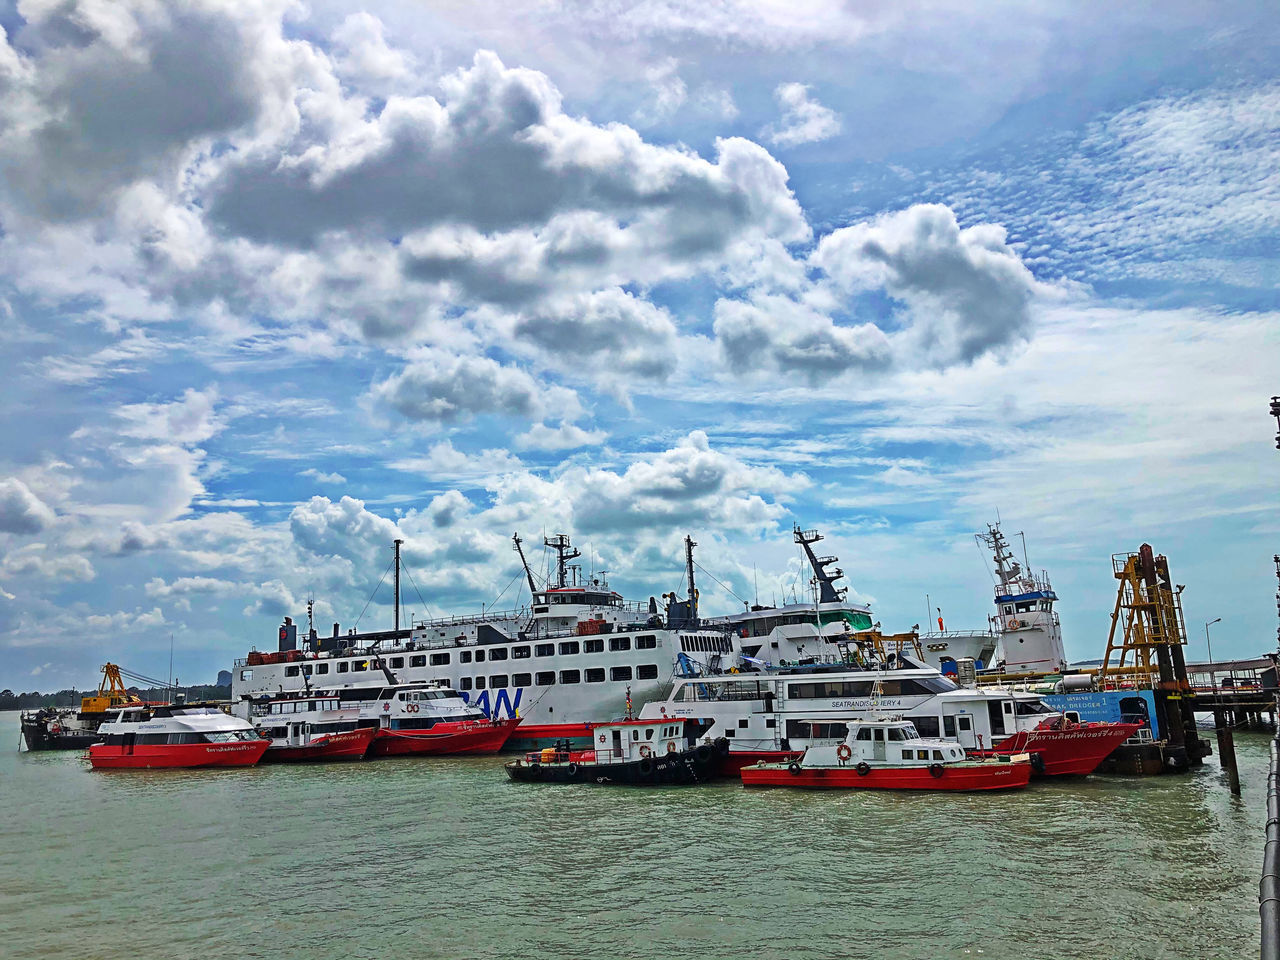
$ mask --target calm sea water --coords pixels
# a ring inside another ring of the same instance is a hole
[[[498,758],[402,760],[209,772],[93,772],[73,753],[19,754],[17,714],[0,714],[0,730],[8,731],[0,766],[0,955],[15,958],[436,958],[1157,958],[1257,956],[1257,883],[1261,860],[1267,740],[1262,734],[1236,736],[1246,796],[1232,799],[1216,761],[1180,779],[1100,778],[1035,785],[1022,794],[973,796],[748,791],[730,782],[708,787],[640,790],[508,783]]]

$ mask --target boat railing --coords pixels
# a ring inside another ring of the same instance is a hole
[[[517,609],[498,611],[492,610],[483,612],[479,614],[459,615],[418,620],[413,622],[413,628],[422,629],[472,625],[503,620],[513,620],[528,619],[530,612],[526,606]]]

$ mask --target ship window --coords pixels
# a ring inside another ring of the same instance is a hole
[[[631,737],[632,741],[637,741],[639,738],[639,732],[633,729]]]
[[[610,679],[614,681],[628,681],[632,679],[632,668],[629,666],[618,666],[610,668]]]
[[[652,649],[656,648],[656,636],[652,635],[643,635],[636,638],[636,649]]]
[[[585,671],[585,680],[589,683],[604,682],[606,678],[606,674],[604,668],[590,668]]]
[[[652,740],[654,736],[654,728],[646,728],[645,733],[645,740]]]
[[[560,655],[574,655],[578,654],[580,649],[578,641],[566,641],[559,644],[559,651]]]
[[[1004,613],[1007,615],[1012,614],[1014,611],[1012,605],[1006,604],[1004,607]]]
[[[617,637],[609,639],[609,647],[611,651],[625,651],[631,649],[631,641],[629,637]]]
[[[472,681],[470,677],[461,677],[459,680],[459,690],[470,690],[472,687]]]
[[[490,689],[505,689],[508,685],[508,675],[492,675],[489,679],[489,685]]]
[[[460,660],[460,663],[468,663],[472,662],[472,655],[471,651],[462,651],[459,656]]]
[[[318,675],[326,675],[329,671],[329,665],[326,663],[322,663],[315,665],[315,673]]]
[[[431,657],[430,662],[432,666],[439,666],[448,665],[450,662],[450,653],[444,653],[432,654]]]
[[[532,678],[530,673],[516,673],[512,679],[512,684],[517,687],[526,687],[532,685]]]
[[[885,731],[881,728],[873,728],[873,739],[876,741],[885,741]]]
[[[422,667],[426,665],[426,659],[425,655],[417,655],[410,658],[410,667]]]
[[[765,720],[765,728],[776,728],[776,719],[770,718]]]
[[[485,650],[476,650],[474,653],[474,661],[478,663],[485,661]]]
[[[941,761],[946,760],[941,750],[936,749],[932,751],[932,759],[935,761]]]
[[[252,677],[252,669],[245,669],[240,672],[240,679],[242,682],[251,681]]]
[[[349,661],[340,661],[337,665],[337,672],[349,672],[350,668],[350,664]]]
[[[352,667],[354,672],[363,672],[368,670],[368,661],[354,661]]]
[[[939,721],[937,717],[928,716],[930,717],[913,717],[914,723],[921,737],[930,738],[937,738],[939,735]]]
[[[527,645],[520,646],[516,646],[511,649],[511,655],[513,659],[524,659],[529,658],[531,654],[531,648]]]
[[[923,760],[927,760],[929,757],[929,750],[916,750],[916,759]],[[904,751],[904,755],[908,752]]]
[[[295,677],[299,675],[301,669],[296,664],[291,666],[287,666],[285,673],[286,677]]]
[[[954,738],[956,735],[956,726],[954,716],[944,715],[942,719],[943,723],[943,735],[948,738]]]
[[[481,676],[478,676],[474,678],[475,689],[479,690],[485,689],[485,677]]]
[[[545,644],[538,644],[535,649],[535,655],[541,657],[554,656],[555,648],[554,644],[547,643]]]
[[[393,669],[399,669],[404,667],[404,657],[393,657],[390,661],[390,667]]]
[[[856,740],[861,741],[869,741],[872,739],[870,729],[864,727],[859,729],[856,736]]]
[[[972,732],[972,719],[968,716],[962,715],[957,717],[958,726],[960,731],[968,732]]]
[[[580,670],[561,670],[559,679],[561,683],[568,684],[580,683]]]
[[[598,638],[583,641],[583,652],[588,654],[593,653],[599,653],[604,651],[604,640]]]
[[[903,749],[901,752],[901,756],[903,760],[913,760],[913,751],[909,749]]]
[[[506,648],[495,648],[490,650],[488,656],[490,661],[495,661],[506,660],[508,657],[508,652]]]
[[[535,679],[536,685],[542,686],[553,685],[555,682],[555,673],[552,671],[538,672]]]
[[[658,665],[648,664],[646,665],[638,665],[636,675],[638,679],[656,679],[658,675]]]

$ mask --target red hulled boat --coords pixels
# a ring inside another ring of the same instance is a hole
[[[377,732],[377,727],[367,726],[330,733],[303,731],[280,740],[274,739],[262,757],[262,762],[305,762],[339,760],[357,760],[365,757]]]
[[[831,789],[925,790],[933,791],[985,791],[1025,788],[1031,776],[1030,756],[1022,754],[1009,758],[968,759],[963,748],[953,741],[920,738],[912,722],[901,720],[877,721],[852,721],[846,739],[837,745],[810,746],[799,759],[784,763],[761,763],[741,768],[740,776],[745,786],[777,786]]]
[[[1136,723],[1102,722],[1074,723],[1061,715],[1044,721],[1033,729],[1021,731],[995,744],[994,749],[985,751],[969,751],[971,756],[985,756],[1027,753],[1035,757],[1034,770],[1036,776],[1084,776],[1092,773],[1110,753],[1144,726]]]
[[[365,721],[377,720],[378,728],[370,748],[371,754],[377,756],[482,754],[496,753],[501,749],[520,723],[519,719],[491,720],[478,708],[470,705],[453,689],[425,684],[407,684],[384,688],[377,699],[361,704],[361,718]]]
[[[246,720],[230,716],[212,704],[176,704],[160,706],[132,706],[119,710],[115,717],[100,724],[98,731],[103,740],[89,747],[87,756],[95,769],[128,768],[182,768],[248,766],[258,763],[271,741],[261,737]]]

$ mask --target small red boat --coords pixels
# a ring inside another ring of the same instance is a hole
[[[337,760],[355,760],[364,758],[378,731],[374,725],[333,732],[317,732],[313,725],[308,729],[293,729],[310,725],[298,722],[290,725],[283,738],[274,738],[260,762],[303,762]],[[263,732],[269,735],[275,732],[264,728]]]
[[[246,720],[230,716],[212,704],[174,704],[158,706],[132,706],[119,710],[115,716],[99,725],[98,732],[103,740],[88,747],[88,758],[95,769],[126,768],[182,768],[248,766],[258,763],[271,741],[261,737]]]
[[[1076,723],[1058,714],[1032,729],[1021,731],[994,744],[994,748],[986,751],[969,750],[970,756],[988,756],[1027,753],[1033,757],[1033,771],[1036,776],[1083,776],[1091,774],[1120,744],[1134,736],[1144,725],[1137,723],[1105,722]]]
[[[499,752],[520,723],[519,719],[489,720],[479,708],[469,705],[455,690],[423,683],[392,686],[382,689],[378,699],[361,705],[361,719],[367,721],[377,718],[378,727],[369,751],[375,756],[485,754]]]
[[[1025,788],[1031,776],[1030,756],[1022,754],[1009,758],[967,759],[964,748],[954,741],[920,738],[913,724],[904,720],[850,721],[848,736],[840,744],[809,746],[801,757],[786,763],[761,763],[741,768],[740,775],[745,786],[778,786],[816,788],[953,791],[985,791]]]

